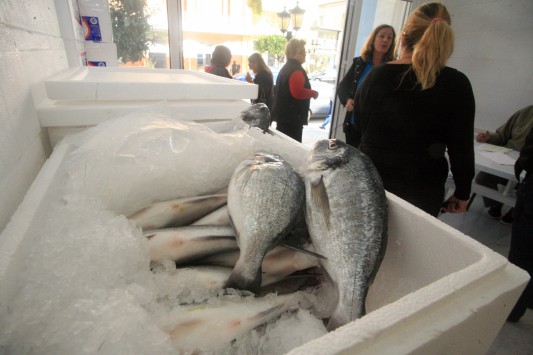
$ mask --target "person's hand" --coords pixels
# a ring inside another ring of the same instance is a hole
[[[317,99],[319,95],[320,94],[316,91],[314,91],[313,98],[313,99]]]
[[[349,112],[353,111],[354,105],[354,100],[352,99],[348,99],[345,106],[348,112]]]
[[[443,212],[454,213],[462,213],[467,211],[468,204],[468,200],[461,200],[457,199],[454,195],[447,199],[443,205],[442,210]]]
[[[489,131],[484,131],[486,132],[479,132],[476,137],[476,141],[479,142],[483,143],[486,142],[489,136]]]
[[[247,72],[246,77],[246,81],[250,83],[254,82],[253,81],[253,80],[249,72]]]

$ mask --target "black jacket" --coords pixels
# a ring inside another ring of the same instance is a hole
[[[533,172],[533,130],[532,128],[526,138],[525,143],[520,152],[520,155],[515,164],[515,174],[518,180],[520,180],[520,175],[523,170],[527,171],[526,172],[526,177],[529,177]]]
[[[342,105],[345,106],[348,99],[354,99],[358,84],[362,74],[367,64],[363,59],[363,58],[359,56],[354,58],[351,66],[340,83],[337,88],[337,95]],[[343,126],[346,130],[346,126],[349,124],[352,112],[346,112],[346,114]]]
[[[219,76],[224,77],[231,79],[233,79],[226,67],[220,66],[210,66],[206,68],[206,72]]]
[[[253,80],[254,84],[258,85],[258,98],[251,101],[253,104],[260,103],[265,103],[271,112],[272,111],[273,89],[273,79],[271,73],[263,70],[257,74]]]
[[[310,89],[311,87],[307,74],[299,62],[293,59],[288,59],[286,63],[279,72],[276,83],[276,93],[272,116],[273,121],[282,122],[295,125],[307,125],[307,120],[310,103],[310,99],[301,100],[293,98],[290,92],[289,79],[292,73],[298,70],[303,73],[305,80],[304,87]]]

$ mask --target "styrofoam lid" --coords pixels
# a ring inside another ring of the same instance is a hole
[[[257,85],[241,82],[237,80],[229,79],[198,71],[170,69],[97,67],[78,67],[46,80],[45,85],[48,98],[58,100],[159,100],[168,99],[172,100],[193,99],[203,100],[210,99],[250,99],[257,98],[258,90]]]

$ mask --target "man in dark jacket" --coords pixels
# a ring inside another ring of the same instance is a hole
[[[533,276],[533,127],[527,136],[519,157],[515,165],[515,174],[519,182],[522,171],[526,171],[526,175],[519,187],[517,195],[517,199],[514,210],[510,250],[508,260],[529,273],[530,277]],[[508,317],[507,321],[514,322],[518,322],[521,317],[525,314],[527,308],[533,308],[533,284],[531,278],[525,289]]]
[[[306,59],[305,41],[297,39],[291,39],[287,44],[285,50],[287,61],[279,73],[276,83],[276,93],[272,115],[272,119],[277,122],[276,129],[299,142],[302,142],[303,126],[307,124],[310,101],[311,97],[315,99],[318,97],[318,92],[312,89],[306,72],[302,66]]]

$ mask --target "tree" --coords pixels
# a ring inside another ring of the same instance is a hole
[[[256,15],[261,15],[262,11],[262,0],[247,0],[247,6],[251,8],[253,14]]]
[[[254,43],[254,49],[259,52],[262,53],[268,52],[270,56],[275,58],[278,63],[283,59],[284,55],[285,46],[287,41],[284,36],[278,35],[270,35],[268,36],[262,36],[257,39]]]
[[[113,28],[113,35],[117,48],[118,57],[124,62],[130,61],[134,62],[142,59],[149,47],[149,44],[153,42],[150,36],[151,31],[151,27],[148,22],[149,15],[147,8],[147,0],[109,0],[110,10]]]

